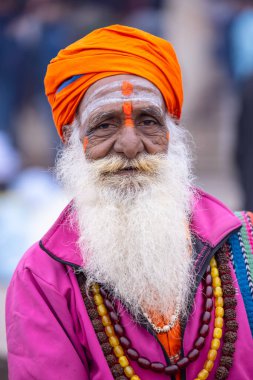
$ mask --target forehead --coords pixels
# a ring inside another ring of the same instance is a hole
[[[79,114],[88,114],[97,110],[106,109],[111,106],[116,106],[127,100],[134,101],[140,108],[142,103],[146,105],[155,105],[165,110],[165,104],[162,95],[157,87],[149,81],[144,78],[132,75],[117,75],[101,79],[94,83],[87,91],[79,106]],[[124,91],[127,85],[128,91]]]

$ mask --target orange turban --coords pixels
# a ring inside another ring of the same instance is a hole
[[[110,76],[124,74],[133,74],[144,78],[150,81],[159,89],[163,96],[169,113],[178,119],[181,113],[183,96],[181,70],[174,50],[171,44],[163,39],[134,28],[118,25],[114,25],[96,30],[62,50],[49,64],[45,78],[45,91],[52,109],[54,121],[60,136],[62,136],[62,126],[71,123],[74,119],[77,108],[82,98],[89,87],[98,80]]]

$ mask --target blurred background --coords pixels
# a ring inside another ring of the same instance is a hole
[[[44,94],[43,81],[47,65],[60,49],[96,28],[115,23],[119,23],[140,28],[169,40],[174,44],[183,70],[185,97],[182,124],[193,134],[196,184],[219,198],[234,210],[242,208],[253,210],[253,177],[251,173],[253,165],[252,145],[253,141],[253,0],[127,0],[123,2],[116,0],[5,0],[0,3],[0,216],[0,380],[7,379],[4,303],[6,290],[12,274],[21,256],[30,245],[44,234],[67,202],[48,168],[52,168],[57,150],[61,145],[54,128],[50,109]]]

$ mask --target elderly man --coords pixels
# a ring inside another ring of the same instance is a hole
[[[253,342],[252,259],[253,235],[251,214],[244,212],[235,215],[217,200],[192,185],[190,158],[184,130],[178,126],[182,104],[182,85],[180,69],[174,50],[168,42],[137,29],[115,25],[96,30],[63,50],[49,64],[45,80],[45,85],[57,129],[65,144],[56,164],[57,175],[73,199],[47,234],[26,253],[19,264],[9,287],[7,298],[7,336],[9,352],[9,379],[123,380],[210,379],[250,380],[253,372]]]

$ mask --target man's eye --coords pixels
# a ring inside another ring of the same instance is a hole
[[[108,129],[109,128],[111,124],[107,123],[102,123],[104,124],[101,124],[96,128],[101,129]]]
[[[144,119],[146,120],[142,120],[139,124],[139,125],[144,126],[153,126],[158,124],[158,122],[156,120],[152,119]]]
[[[117,128],[117,124],[112,122],[104,122],[100,124],[97,124],[99,125],[92,127],[90,131],[90,135],[101,136],[103,136],[111,134],[116,132],[118,127]]]

